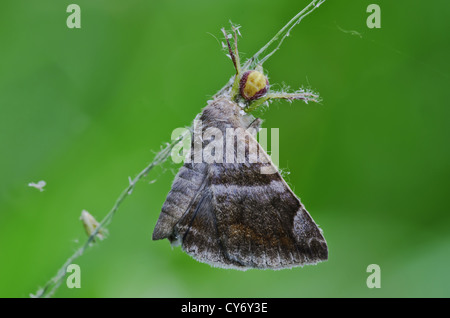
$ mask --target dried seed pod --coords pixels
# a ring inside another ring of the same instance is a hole
[[[80,220],[81,220],[88,236],[91,236],[100,224],[88,211],[84,210],[83,210],[81,214]],[[105,237],[105,233],[101,228],[96,235],[102,241]]]
[[[267,93],[269,85],[267,78],[261,72],[254,70],[249,70],[244,73],[240,81],[240,93],[243,98],[249,101],[258,99]]]

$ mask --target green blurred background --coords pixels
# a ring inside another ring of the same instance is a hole
[[[123,204],[109,227],[110,236],[76,261],[81,267],[81,289],[69,289],[63,284],[54,296],[61,297],[450,297],[449,159],[450,41],[449,1],[440,1],[431,5],[382,0],[356,1],[327,1],[295,28],[280,50],[266,64],[271,83],[285,83],[293,88],[307,84],[321,93],[323,104],[275,103],[264,114],[264,127],[280,127],[280,167],[290,172],[287,180],[323,230],[330,249],[329,261],[315,266],[278,271],[239,271],[216,269],[193,260],[178,248],[172,249],[167,241],[151,241],[151,234],[178,165],[170,163],[153,171]],[[229,27],[229,20],[241,25],[240,51],[248,58],[310,1],[305,0],[149,1],[75,1],[81,8],[81,29],[67,29],[66,22],[68,1],[10,1],[2,1],[0,13],[0,177],[0,297],[27,297],[45,283],[86,238],[79,217],[83,208],[101,220],[128,183],[128,176],[135,176],[170,137],[173,128],[188,126],[207,101],[233,75],[233,66],[214,37],[221,38],[220,27]],[[382,29],[368,29],[366,7],[371,3],[380,4]],[[381,289],[369,289],[366,285],[368,264],[381,265]],[[26,185],[41,179],[47,182],[44,193]],[[362,35],[352,34],[342,30],[355,30]]]

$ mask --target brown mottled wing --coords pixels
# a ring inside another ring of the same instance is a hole
[[[321,231],[314,222],[299,200],[287,185],[278,172],[271,174],[260,174],[261,163],[246,165],[217,165],[209,167],[215,171],[209,176],[211,184],[210,188],[213,196],[217,230],[225,254],[232,261],[245,268],[267,268],[278,269],[317,263],[326,260],[328,256],[327,246]]]
[[[190,209],[179,221],[174,228],[174,232],[179,238],[181,242],[183,250],[197,260],[201,262],[207,263],[217,267],[228,268],[239,268],[241,264],[233,260],[226,255],[226,249],[223,245],[218,231],[215,204],[212,193],[207,184],[201,191]]]
[[[153,233],[153,240],[167,238],[173,243],[180,242],[184,251],[199,261],[225,268],[234,268],[244,270],[250,268],[267,268],[278,269],[317,263],[326,260],[328,256],[327,245],[321,231],[295,195],[277,171],[262,148],[248,132],[240,133],[249,138],[244,138],[246,153],[244,163],[207,163],[184,164],[175,178],[172,188],[168,195]],[[207,106],[201,114],[205,127],[219,127],[225,136],[226,128],[246,127],[241,120],[240,109],[236,104],[224,99],[220,99]],[[255,144],[259,156],[257,161],[250,160],[250,154]],[[228,153],[224,151],[224,158],[230,155],[238,162],[237,151]],[[273,170],[271,174],[262,174],[262,170]]]
[[[187,163],[181,167],[174,180],[170,191],[167,196],[166,200],[163,205],[160,215],[152,235],[152,240],[157,240],[167,238],[172,242],[178,240],[174,236],[173,229],[182,216],[190,209],[194,203],[195,199],[199,194],[200,189],[203,187],[205,180],[207,176],[206,165],[202,163],[197,164]]]
[[[197,260],[219,267],[245,270],[251,268],[270,269],[279,269],[318,263],[327,259],[328,255],[327,245],[321,231],[278,172],[270,174],[261,174],[261,167],[274,167],[270,160],[268,163],[240,164],[212,164],[207,166],[207,175],[193,202],[174,227],[174,237],[181,241],[183,250]],[[261,147],[260,152],[267,156]]]

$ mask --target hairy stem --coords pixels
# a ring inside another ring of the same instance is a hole
[[[95,229],[88,237],[85,243],[79,248],[75,252],[72,256],[70,256],[58,271],[55,276],[48,281],[43,288],[40,289],[34,294],[29,295],[32,297],[51,297],[60,285],[66,273],[66,269],[70,264],[84,253],[86,249],[90,247],[99,231],[107,226],[110,222],[124,200],[130,196],[138,181],[147,175],[154,167],[162,164],[169,158],[171,151],[184,137],[182,134],[181,136],[165,146],[159,153],[157,153],[153,161],[146,166],[134,179],[129,182],[129,184],[122,192],[116,200],[112,208]]]
[[[271,57],[280,47],[283,42],[287,36],[289,36],[290,32],[296,25],[300,23],[302,19],[311,13],[322,4],[326,0],[314,0],[308,5],[288,22],[278,33],[245,63],[243,68],[246,69],[250,68],[253,64],[255,62],[260,65],[261,65]],[[259,57],[275,44],[277,45],[272,51],[261,58]]]
[[[297,25],[307,16],[311,13],[327,0],[313,0],[302,10],[289,21],[279,32],[274,36],[259,50],[249,59],[245,62],[241,69],[241,73],[254,68],[258,65],[262,66],[261,65],[269,59],[281,46],[285,39],[290,33],[293,28]],[[234,76],[230,78],[227,84],[218,91],[214,96],[218,96],[222,95],[228,91],[235,81],[233,81]],[[267,52],[270,48],[274,48],[268,53],[260,58],[260,56]]]

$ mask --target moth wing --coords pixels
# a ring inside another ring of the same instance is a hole
[[[224,248],[224,254],[232,262],[243,268],[267,268],[278,269],[317,263],[328,259],[328,251],[326,242],[321,231],[299,200],[286,183],[260,145],[251,137],[245,141],[256,143],[259,154],[259,161],[255,163],[234,164],[228,163],[209,166],[209,179],[212,196],[213,207],[219,240]],[[275,172],[270,174],[261,173],[261,171],[270,171]]]
[[[184,251],[199,261],[208,263],[214,266],[226,268],[236,268],[242,266],[227,257],[218,235],[215,213],[215,205],[212,194],[209,188],[210,183],[207,173],[207,166],[204,164],[195,164],[187,163],[182,166],[175,178],[170,191],[164,203],[158,220],[153,233],[152,239],[157,240],[167,238],[174,245],[181,243]]]
[[[174,180],[170,191],[162,207],[160,215],[154,229],[152,237],[153,240],[157,240],[167,238],[171,241],[173,241],[173,228],[184,214],[188,211],[194,202],[199,191],[202,187],[206,178],[206,164],[201,164],[185,163],[180,169]]]
[[[184,250],[196,259],[219,267],[240,269],[255,268],[267,268],[278,269],[317,263],[328,258],[327,246],[320,230],[304,207],[280,175],[268,156],[251,134],[243,132],[246,154],[244,163],[228,163],[228,149],[224,154],[225,163],[202,164],[186,164],[180,169],[164,204],[153,234],[153,240],[167,238],[172,242],[180,241]],[[214,118],[236,106],[221,101],[206,107],[203,113],[204,119]],[[252,159],[250,149],[256,149],[259,155],[256,161]],[[226,120],[214,120],[215,124],[227,125],[232,123]],[[238,162],[238,153],[234,152],[230,155]],[[232,126],[237,127],[238,123],[233,122]]]
[[[207,185],[202,189],[189,209],[174,227],[174,232],[178,240],[181,242],[183,250],[197,260],[217,267],[228,268],[236,268],[241,266],[239,263],[235,262],[226,255],[224,247],[221,241],[217,226],[217,221],[215,213],[215,204],[212,192]]]

